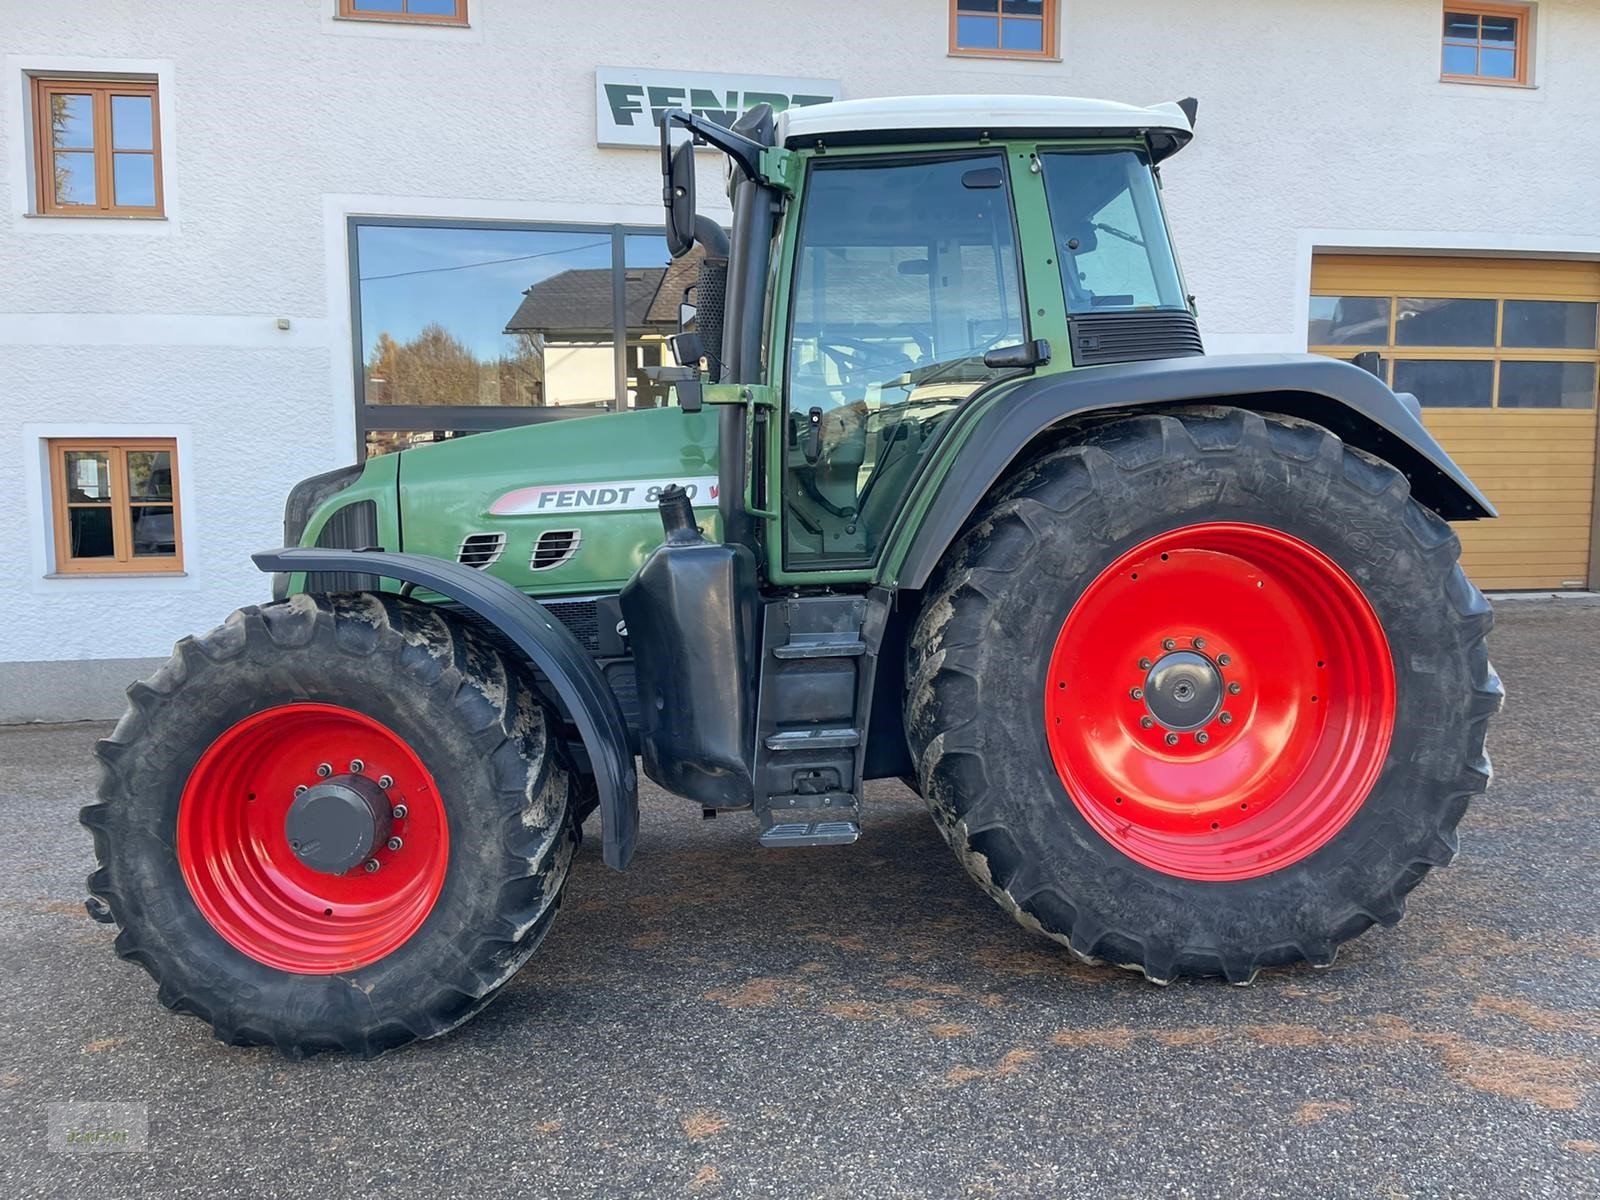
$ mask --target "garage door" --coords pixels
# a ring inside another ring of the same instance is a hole
[[[1501,521],[1459,524],[1465,569],[1481,587],[1507,590],[1587,587],[1595,570],[1596,402],[1600,352],[1600,263],[1442,257],[1388,257],[1321,254],[1314,260],[1308,341],[1312,351],[1348,359],[1368,349],[1380,352],[1385,377],[1396,390],[1418,395],[1428,428],[1503,513]]]

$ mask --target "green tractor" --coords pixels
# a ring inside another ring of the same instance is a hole
[[[750,812],[753,844],[794,849],[856,841],[866,779],[901,778],[920,793],[963,867],[1015,919],[1087,960],[1134,968],[1156,982],[1207,976],[1243,984],[1268,965],[1332,962],[1341,942],[1401,917],[1407,892],[1455,853],[1457,822],[1490,780],[1484,733],[1503,695],[1485,650],[1491,607],[1461,573],[1452,522],[1496,514],[1424,428],[1418,406],[1357,365],[1304,355],[1206,357],[1162,213],[1160,167],[1193,138],[1193,101],[1144,108],[1081,99],[982,96],[861,100],[746,115],[731,128],[676,110],[662,124],[664,195],[672,254],[700,256],[695,309],[656,378],[674,406],[527,427],[406,450],[301,482],[286,501],[285,547],[253,556],[275,579],[273,599],[179,644],[99,749],[104,782],[82,818],[95,837],[90,912],[121,927],[116,949],[158,979],[162,1003],[205,1019],[224,1042],[371,1055],[449,1030],[476,1012],[532,955],[554,918],[584,820],[595,812],[606,864],[627,867],[639,827],[635,768],[707,813]],[[732,232],[695,211],[695,144],[727,154]]]

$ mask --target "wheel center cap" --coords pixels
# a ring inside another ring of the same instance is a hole
[[[388,836],[392,814],[389,798],[376,782],[359,775],[341,775],[321,782],[297,796],[286,813],[284,831],[292,851],[303,865],[324,874],[341,875],[363,863]]]
[[[1181,732],[1200,728],[1211,721],[1220,709],[1224,692],[1222,677],[1211,660],[1198,652],[1184,650],[1167,653],[1151,667],[1144,685],[1144,699],[1151,716],[1169,730]]]

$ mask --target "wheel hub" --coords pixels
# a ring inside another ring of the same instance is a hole
[[[393,819],[390,799],[376,782],[356,773],[326,779],[296,796],[284,820],[284,833],[295,856],[310,869],[328,875],[342,875],[368,860],[378,846],[387,840]]]
[[[1221,674],[1211,659],[1195,651],[1182,650],[1168,653],[1154,663],[1146,678],[1143,690],[1145,704],[1151,716],[1169,731],[1185,732],[1205,726],[1216,716],[1222,704],[1224,684]]]

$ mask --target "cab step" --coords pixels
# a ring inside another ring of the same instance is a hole
[[[860,835],[860,813],[854,795],[840,793],[775,796],[757,810],[763,828],[760,837],[761,845],[771,848],[788,848],[806,846],[841,845],[853,843]]]

